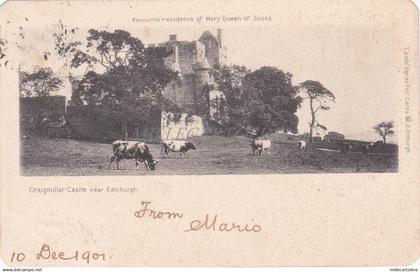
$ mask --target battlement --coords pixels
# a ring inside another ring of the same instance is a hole
[[[198,111],[194,105],[201,105],[203,87],[207,84],[212,84],[211,77],[209,72],[211,68],[222,63],[225,58],[223,48],[221,44],[222,38],[222,31],[218,28],[216,37],[209,31],[205,31],[197,40],[191,41],[179,41],[176,34],[169,35],[168,41],[157,45],[159,47],[165,47],[168,51],[172,52],[164,61],[166,66],[171,69],[180,73],[181,79],[181,85],[174,84],[170,84],[165,91],[163,95],[175,102],[180,108],[189,113],[194,113]]]

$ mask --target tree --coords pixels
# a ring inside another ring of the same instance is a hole
[[[243,107],[243,98],[242,100],[243,88],[242,84],[243,78],[251,71],[244,66],[234,65],[229,66],[227,65],[218,65],[213,68],[210,72],[213,79],[216,85],[216,89],[223,93],[225,100],[227,112],[222,114],[227,116],[226,120],[229,120],[229,124],[236,124],[241,121],[243,115],[241,112],[241,107]]]
[[[102,31],[92,29],[88,31],[87,44],[87,51],[78,50],[74,55],[71,62],[71,67],[78,67],[85,64],[98,66],[97,71],[89,71],[80,82],[78,90],[82,103],[120,122],[123,136],[128,138],[128,124],[133,122],[145,124],[151,115],[161,110],[173,110],[177,107],[167,99],[163,97],[161,92],[169,83],[178,79],[177,73],[167,68],[164,64],[163,58],[171,54],[162,48],[154,48],[146,49],[140,39],[132,36],[128,31],[116,30],[114,32]]]
[[[297,132],[298,119],[296,112],[302,101],[297,94],[297,90],[292,84],[292,74],[284,72],[274,67],[261,67],[261,68],[246,75],[242,81],[243,88],[241,97],[245,102],[243,109],[245,113],[245,117],[252,126],[258,128],[260,134],[264,134],[266,130],[271,130],[275,131],[280,129],[286,131]]]
[[[376,134],[377,133],[382,137],[383,141],[383,143],[386,143],[386,137],[389,136],[393,135],[395,133],[393,129],[394,127],[394,125],[392,121],[386,122],[388,121],[383,121],[372,128],[375,130]]]
[[[312,144],[313,138],[313,133],[316,128],[320,128],[327,131],[327,128],[319,123],[316,118],[316,115],[319,110],[323,110],[327,111],[331,108],[327,105],[328,101],[335,101],[335,97],[333,93],[322,85],[320,82],[308,80],[298,86],[299,90],[307,96],[302,99],[309,99],[310,108],[311,114],[311,120],[309,124],[310,130],[310,141]]]
[[[58,24],[55,26],[55,30],[52,34],[54,41],[55,48],[54,46],[55,51],[60,58],[64,61],[63,68],[67,68],[69,63],[72,59],[74,55],[78,52],[81,45],[80,41],[75,40],[75,35],[78,30],[78,27],[71,27],[62,23],[61,19]],[[47,60],[50,53],[48,50],[43,57]]]
[[[44,68],[40,67],[34,73],[22,72],[20,73],[19,88],[19,92],[21,97],[47,97],[51,95],[51,93],[58,91],[60,86],[62,85],[63,81],[54,74],[50,68]]]

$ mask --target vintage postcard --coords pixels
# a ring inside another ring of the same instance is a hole
[[[75,1],[8,1],[0,7],[0,102],[1,258],[8,266],[35,267],[62,266],[409,266],[420,256],[419,83],[418,10],[409,0],[266,0],[88,1]]]

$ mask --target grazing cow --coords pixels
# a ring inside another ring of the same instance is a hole
[[[306,151],[307,149],[307,145],[306,141],[302,140],[300,141],[298,141],[299,146],[300,150],[302,150]]]
[[[154,160],[149,148],[144,142],[134,141],[127,141],[117,140],[112,143],[113,151],[113,155],[110,160],[110,163],[108,169],[110,169],[112,163],[115,159],[117,166],[118,171],[119,169],[119,161],[123,159],[134,159],[136,164],[136,171],[138,169],[139,162],[144,162],[147,170],[151,171],[155,170],[156,164],[159,162],[156,160]]]
[[[167,140],[162,142],[162,145],[161,154],[166,154],[164,155],[169,156],[169,151],[174,152],[179,152],[180,156],[185,155],[188,150],[193,149],[191,150],[196,150],[196,147],[194,143],[190,141],[186,140]]]
[[[270,154],[271,144],[271,140],[251,140],[251,145],[254,157],[257,153],[258,156],[262,155],[263,151],[266,150],[268,154]]]
[[[344,154],[350,152],[351,148],[352,150],[352,145],[349,143],[343,143],[343,145],[341,147],[341,154]]]

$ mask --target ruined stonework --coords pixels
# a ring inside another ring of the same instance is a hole
[[[172,114],[170,113],[163,112],[161,116],[161,140],[178,139],[185,139],[197,136],[203,135],[205,132],[205,128],[202,119],[198,116],[194,115],[190,116],[184,113],[178,122],[173,122],[168,120],[168,116]]]
[[[168,41],[157,45],[149,43],[149,47],[167,47],[165,48],[173,53],[165,59],[165,65],[175,71],[179,72],[180,78],[180,85],[174,82],[167,87],[163,94],[174,102],[185,112],[191,114],[196,114],[201,111],[196,107],[201,105],[203,87],[207,84],[212,84],[211,78],[209,72],[211,68],[217,65],[225,63],[226,59],[224,46],[222,44],[222,31],[218,28],[216,37],[210,31],[205,31],[198,40],[192,41],[178,41],[176,35],[170,35]]]
[[[172,53],[164,59],[165,66],[173,70],[179,72],[179,80],[170,83],[162,94],[177,104],[180,108],[182,112],[182,118],[177,122],[168,122],[167,115],[171,113],[162,112],[160,118],[156,115],[145,128],[134,124],[128,124],[128,128],[129,138],[133,139],[164,140],[168,139],[185,138],[202,135],[206,132],[206,124],[201,118],[209,113],[212,117],[218,110],[210,108],[208,103],[203,95],[204,86],[213,84],[210,74],[210,69],[218,65],[226,62],[225,49],[222,43],[222,32],[219,28],[215,37],[211,32],[205,31],[196,41],[178,41],[176,35],[169,35],[169,41],[157,44],[150,44],[147,46],[148,50],[164,50]],[[77,88],[82,76],[69,75],[68,80],[71,85],[72,91],[72,96],[69,105],[72,115],[68,118],[73,124],[73,128],[80,138],[94,138],[102,139],[115,138],[120,132],[120,128],[110,123],[109,125],[102,124],[101,127],[106,127],[106,131],[97,131],[91,120],[83,113],[86,109],[81,100]],[[209,99],[220,98],[220,94],[215,90],[209,90],[210,94]],[[147,130],[157,131],[159,132],[152,135],[148,135]],[[95,130],[97,133],[93,135]]]

